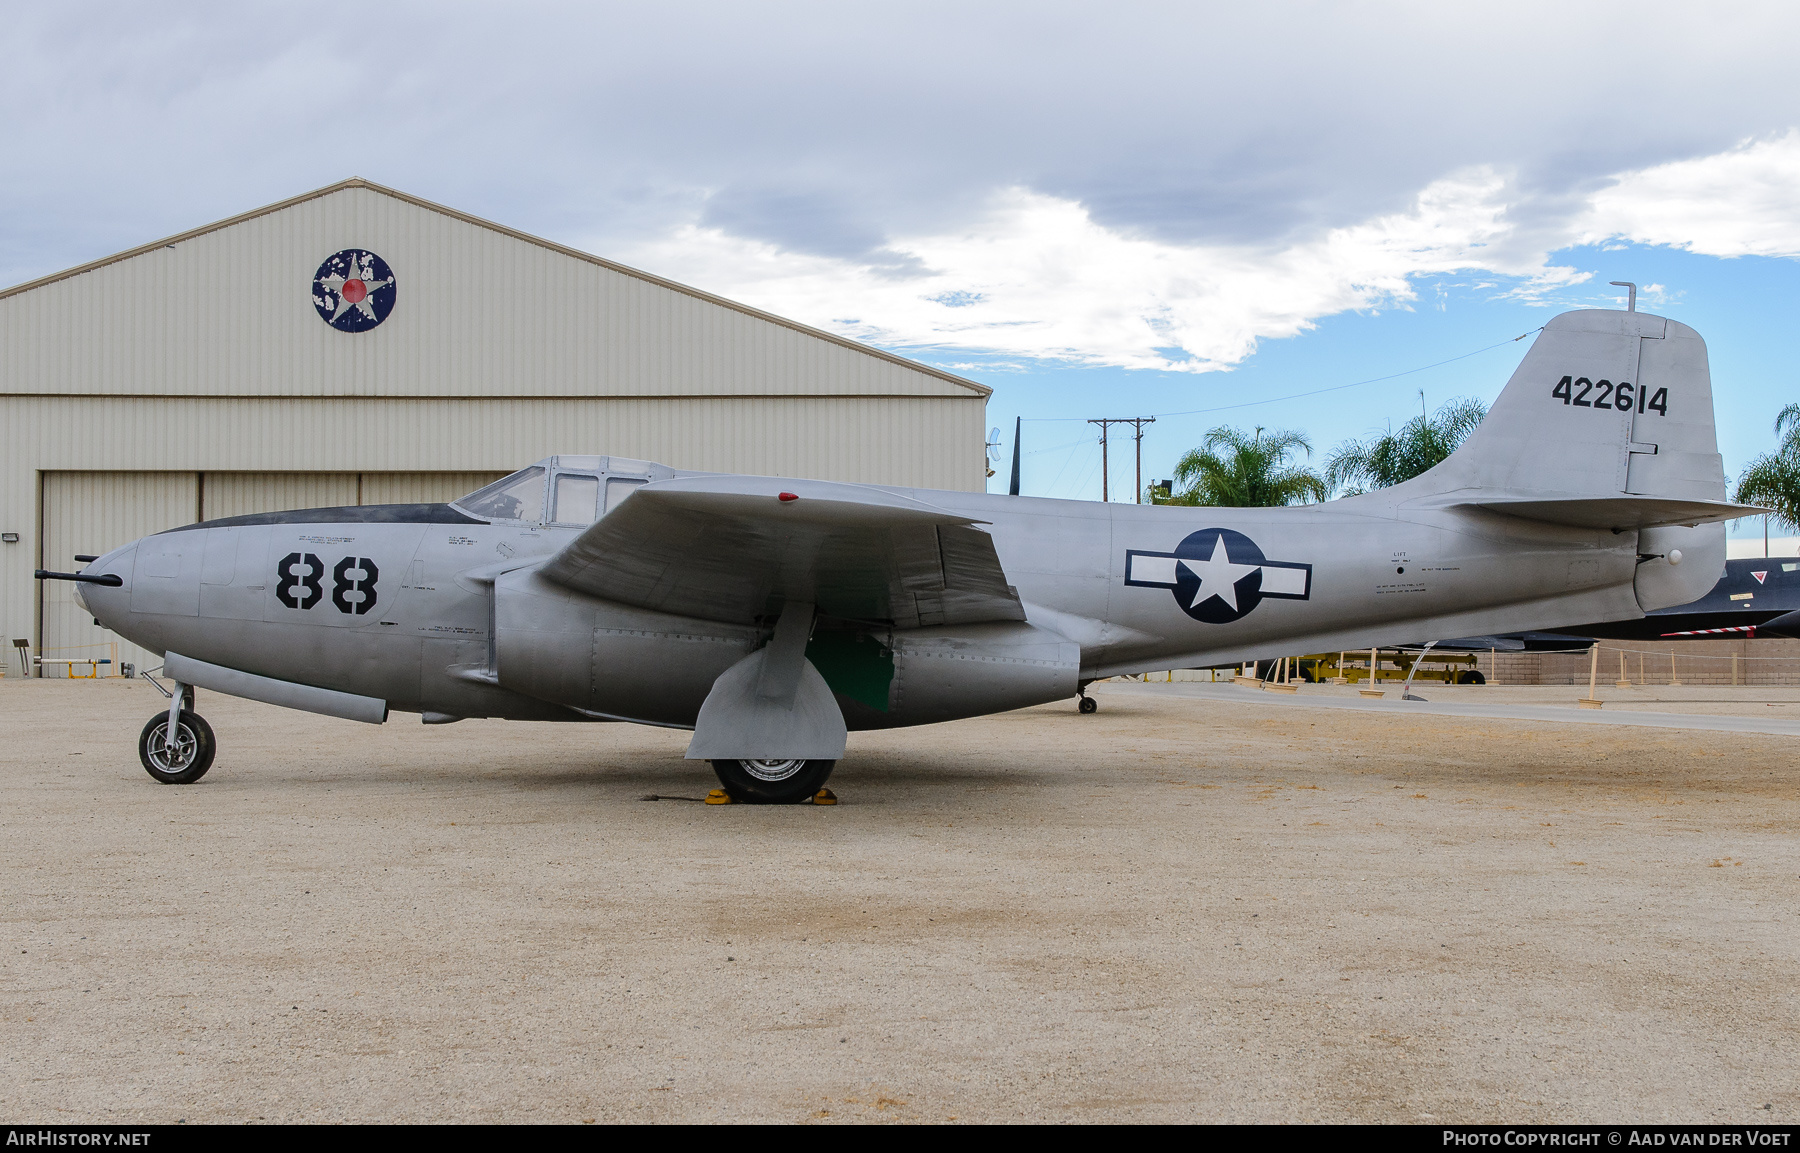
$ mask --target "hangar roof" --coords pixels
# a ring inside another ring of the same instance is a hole
[[[358,178],[354,178],[0,291],[0,393],[110,395],[602,395],[617,396],[878,395],[986,398],[992,390],[972,380],[779,316]],[[336,333],[313,315],[304,291],[318,261],[335,247],[383,251],[396,270],[399,325],[384,324],[386,355],[366,333]],[[553,266],[557,256],[591,270],[586,279]],[[365,200],[381,197],[393,212]]]

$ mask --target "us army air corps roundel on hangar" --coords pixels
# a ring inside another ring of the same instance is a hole
[[[1267,560],[1259,547],[1245,535],[1229,529],[1207,528],[1186,536],[1172,553],[1127,550],[1125,585],[1170,589],[1178,606],[1192,618],[1216,625],[1240,620],[1266,598],[1309,600],[1312,564]]]
[[[373,329],[385,320],[394,306],[397,291],[395,278],[388,264],[376,253],[360,249],[346,249],[333,254],[320,265],[315,275],[312,288],[313,303],[321,318],[332,327],[343,332],[361,332]]]

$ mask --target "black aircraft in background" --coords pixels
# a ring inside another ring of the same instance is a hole
[[[1707,595],[1689,604],[1656,610],[1639,619],[1573,627],[1565,631],[1603,639],[1657,640],[1675,638],[1800,637],[1800,557],[1770,557],[1727,560],[1725,574]]]
[[[1769,637],[1800,638],[1800,557],[1771,557],[1727,560],[1725,574],[1707,595],[1689,604],[1656,610],[1639,619],[1570,626],[1556,631],[1459,638],[1437,642],[1433,647],[1440,650],[1567,651],[1587,648],[1596,639],[1620,640],[1715,639]]]

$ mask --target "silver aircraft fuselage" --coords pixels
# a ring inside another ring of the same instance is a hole
[[[1159,669],[1231,664],[1261,657],[1532,628],[1572,619],[1607,619],[1635,614],[1636,535],[1545,525],[1493,513],[1422,511],[1403,517],[1375,496],[1297,508],[1219,509],[1127,505],[921,490],[885,489],[985,524],[1029,622],[1079,646],[1079,680]],[[259,675],[385,700],[395,710],[455,717],[579,720],[567,706],[518,692],[496,637],[496,579],[549,559],[587,526],[480,520],[441,505],[319,510],[196,525],[153,536],[104,556],[83,572],[122,577],[122,586],[81,585],[83,600],[101,622],[139,645]],[[619,700],[589,697],[594,714],[690,725],[717,672],[710,661],[693,677],[667,675],[693,645],[678,638],[717,636],[739,655],[763,642],[766,627],[656,614],[619,606],[615,624],[625,631],[664,632],[666,653],[648,645],[624,681],[654,683],[659,705],[646,717],[638,687]],[[897,711],[847,718],[851,728],[910,724],[903,701]],[[1212,588],[1210,620],[1191,615],[1182,602]],[[1214,582],[1192,591],[1178,587],[1197,567]],[[1188,567],[1175,554],[1197,533],[1201,548]],[[1219,547],[1221,528],[1256,546],[1266,567],[1231,536]],[[1504,582],[1508,603],[1494,605],[1496,582]],[[1257,568],[1262,568],[1262,589],[1247,588]],[[945,719],[937,709],[916,721]]]

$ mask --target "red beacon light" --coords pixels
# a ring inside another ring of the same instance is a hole
[[[782,492],[778,494],[778,499],[782,502],[791,502],[799,499],[797,494],[789,492]]]

